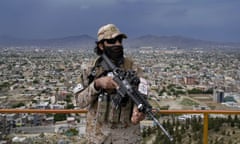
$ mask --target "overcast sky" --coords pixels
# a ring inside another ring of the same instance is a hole
[[[126,33],[130,37],[132,38],[144,35],[173,36],[177,35],[187,37],[205,40],[221,41],[236,42],[240,42],[240,0],[0,0],[0,35],[6,35],[15,37],[32,39],[41,38],[45,39],[79,35],[86,34],[95,37],[99,27],[104,24],[109,23],[113,23],[117,25],[121,31]]]

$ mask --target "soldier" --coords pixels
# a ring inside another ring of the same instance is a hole
[[[77,105],[81,108],[86,108],[87,106],[88,111],[87,115],[86,136],[87,140],[89,144],[139,144],[141,141],[140,124],[138,123],[146,117],[142,112],[139,112],[136,106],[131,99],[127,99],[124,101],[124,105],[121,105],[120,108],[116,109],[111,101],[111,97],[115,97],[113,96],[116,95],[116,90],[118,87],[117,83],[111,78],[111,73],[107,72],[101,64],[101,58],[99,57],[94,63],[93,67],[90,71],[88,75],[81,76],[81,84],[75,89],[76,99]],[[124,49],[122,44],[122,40],[127,38],[126,34],[120,32],[116,26],[112,24],[108,24],[101,27],[98,32],[98,40],[96,44],[95,52],[99,55],[105,53],[117,67],[127,70],[133,69],[133,62],[131,59],[124,57]]]

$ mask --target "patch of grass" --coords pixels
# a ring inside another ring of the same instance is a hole
[[[184,98],[181,102],[182,105],[186,106],[199,105],[199,104],[189,99]]]

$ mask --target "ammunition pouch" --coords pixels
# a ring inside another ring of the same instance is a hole
[[[98,101],[97,112],[96,116],[97,122],[102,123],[106,121],[107,120],[108,106],[109,102],[108,104],[109,99],[108,101],[109,98],[108,94],[105,92],[101,92],[98,97]]]

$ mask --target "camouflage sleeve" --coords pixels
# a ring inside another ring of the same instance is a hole
[[[76,105],[80,107],[81,108],[85,108],[90,105],[95,101],[97,97],[99,92],[94,88],[94,81],[92,81],[89,85],[89,81],[88,76],[90,74],[92,67],[87,67],[87,68],[83,70],[79,80],[79,83],[82,85],[83,89],[79,92],[75,94]]]
[[[76,99],[76,103],[80,108],[84,108],[93,103],[97,97],[98,92],[94,87],[94,82],[91,83],[91,84],[78,94],[77,93]]]

